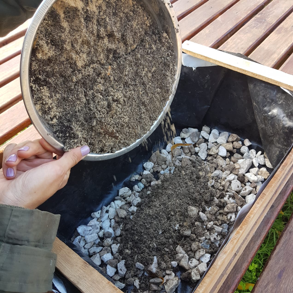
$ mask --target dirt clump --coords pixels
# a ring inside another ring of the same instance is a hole
[[[34,103],[38,112],[45,122],[52,130],[56,138],[64,144],[66,150],[81,145],[89,145],[92,152],[99,153],[113,152],[130,145],[146,133],[157,119],[170,96],[175,74],[175,59],[172,43],[165,32],[161,32],[138,0],[102,1],[80,0],[70,1],[58,0],[49,11],[39,27],[32,52],[30,66],[30,83]]]

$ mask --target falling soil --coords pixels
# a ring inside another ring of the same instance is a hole
[[[166,33],[159,31],[149,15],[137,0],[80,0],[68,1],[58,0],[49,11],[39,27],[31,55],[30,82],[34,103],[39,114],[53,131],[56,138],[64,144],[66,150],[78,146],[88,144],[92,152],[99,153],[114,152],[129,145],[147,133],[162,111],[171,92],[175,74],[175,59],[172,43]]]
[[[157,277],[163,277],[163,273],[166,269],[179,271],[179,267],[171,268],[170,263],[176,259],[176,248],[179,244],[190,258],[194,258],[195,252],[190,248],[193,247],[195,251],[200,248],[204,248],[206,252],[212,255],[216,253],[219,248],[220,243],[224,240],[225,236],[219,241],[215,242],[204,240],[205,246],[200,245],[201,237],[207,236],[207,228],[203,226],[203,222],[199,216],[192,218],[188,216],[188,207],[191,206],[198,208],[199,212],[205,213],[210,221],[215,225],[227,224],[232,227],[225,215],[215,215],[216,212],[226,204],[220,198],[217,204],[214,203],[214,198],[220,197],[225,194],[208,186],[209,176],[205,176],[210,172],[208,163],[205,164],[199,159],[187,168],[176,167],[174,174],[168,176],[162,180],[162,184],[152,187],[152,191],[148,196],[145,189],[143,192],[142,202],[138,212],[134,215],[132,219],[128,219],[123,222],[122,236],[120,242],[119,252],[122,258],[126,260],[127,273],[125,277],[140,276],[140,291],[149,290],[149,282],[150,276],[142,275],[140,270],[135,267],[136,262],[142,263],[147,269],[149,265],[153,263],[155,255],[158,260],[159,270],[156,274]],[[192,230],[187,237],[185,233]],[[181,278],[184,279],[184,273]]]

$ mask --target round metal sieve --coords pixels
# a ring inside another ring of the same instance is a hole
[[[165,116],[170,107],[172,101],[174,97],[180,77],[182,57],[181,46],[181,41],[178,22],[175,14],[169,1],[155,0],[141,0],[145,7],[152,16],[160,29],[165,30],[173,43],[174,51],[176,58],[176,73],[174,77],[174,82],[172,88],[172,92],[167,101],[161,113],[158,118],[153,124],[147,133],[146,133],[139,139],[127,147],[121,149],[113,153],[105,153],[103,154],[91,153],[85,157],[85,160],[92,161],[107,160],[125,154],[138,146],[150,136],[159,125]],[[38,28],[49,9],[54,4],[56,0],[44,0],[36,12],[26,33],[21,54],[20,73],[20,79],[23,99],[26,109],[31,120],[37,130],[44,139],[51,145],[58,150],[62,150],[64,146],[54,135],[52,131],[38,113],[34,105],[29,82],[30,78],[29,77],[30,59],[34,41]]]

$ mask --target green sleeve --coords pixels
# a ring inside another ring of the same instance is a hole
[[[42,1],[43,0],[0,0],[0,37],[4,36],[27,20],[28,18],[32,17],[35,11]]]
[[[12,206],[0,205],[0,292],[27,292],[34,293],[46,292],[52,290],[52,280],[55,269],[56,255],[51,252],[52,246],[55,239],[60,219],[60,215],[55,215],[37,210],[30,210]]]

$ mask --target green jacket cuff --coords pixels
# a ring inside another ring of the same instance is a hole
[[[46,292],[52,289],[52,280],[55,268],[56,259],[56,255],[51,252],[52,246],[55,239],[60,219],[60,215],[55,215],[37,210],[29,210],[12,206],[0,205],[0,291],[9,292],[26,292],[35,293]]]

